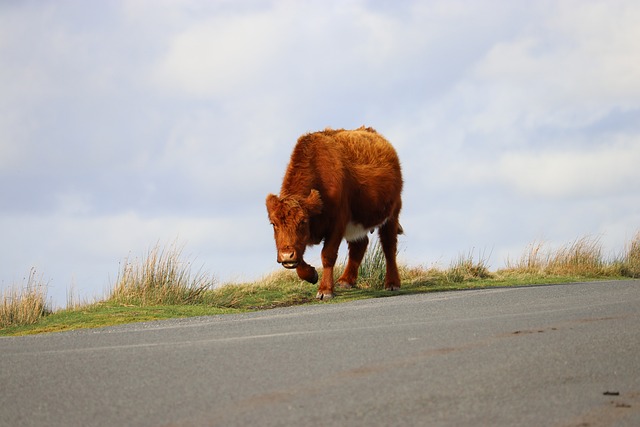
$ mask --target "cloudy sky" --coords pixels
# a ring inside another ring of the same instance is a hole
[[[252,280],[278,268],[264,201],[268,192],[277,192],[293,145],[300,134],[329,127],[352,128],[365,124],[376,128],[396,146],[403,166],[405,182],[400,258],[412,265],[446,265],[461,253],[485,252],[493,269],[503,266],[508,255],[516,259],[533,240],[559,245],[589,234],[600,238],[607,253],[620,251],[640,227],[640,4],[636,0],[496,1],[255,0],[179,1],[140,0],[95,2],[62,0],[54,2],[0,0],[0,288],[21,282],[33,266],[49,284],[49,296],[61,305],[70,286],[84,299],[102,295],[114,280],[125,256],[141,256],[156,243],[181,242],[185,256],[221,281]],[[319,265],[318,249],[309,252],[311,262]]]

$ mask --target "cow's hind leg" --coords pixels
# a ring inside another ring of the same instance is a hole
[[[344,272],[338,280],[337,282],[339,286],[350,288],[356,285],[359,267],[366,251],[369,240],[367,236],[365,236],[361,239],[349,242],[348,241],[349,253],[349,258]]]
[[[383,225],[379,229],[380,242],[383,250],[386,262],[385,289],[393,291],[400,289],[400,279],[396,260],[397,250],[397,238],[399,227],[397,217],[392,217]]]

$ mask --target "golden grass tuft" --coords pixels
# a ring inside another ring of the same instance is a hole
[[[534,241],[533,243],[529,244],[519,259],[513,261],[508,258],[506,262],[506,270],[516,272],[516,271],[523,274],[542,274],[544,271],[548,263],[548,256],[545,256],[541,249],[545,246],[543,242]]]
[[[544,244],[540,242],[535,242],[528,246],[526,250],[520,258],[514,261],[507,259],[506,268],[498,273],[510,275],[525,275],[535,277],[558,276],[594,278],[601,277],[627,277],[636,278],[640,277],[640,231],[627,246],[624,253],[617,257],[609,259],[604,256],[600,239],[596,237],[586,236],[564,245],[555,250],[543,250]]]
[[[621,274],[628,277],[636,278],[640,278],[640,232],[638,232],[631,241],[627,244],[626,251],[622,257],[620,264]]]
[[[605,276],[607,263],[603,257],[602,252],[602,246],[599,238],[594,238],[589,236],[585,236],[563,246],[549,256],[545,270],[546,274],[555,275],[591,277]]]
[[[614,274],[612,267],[613,263],[604,259],[600,239],[589,236],[585,236],[554,250],[544,250],[545,244],[541,242],[534,242],[530,244],[520,258],[515,261],[507,259],[506,268],[500,273],[513,275],[515,274],[537,276],[562,276],[585,277],[597,277]]]
[[[144,258],[131,260],[130,258],[126,258],[119,271],[115,285],[108,300],[122,304],[145,305],[173,305],[202,303],[207,291],[213,286],[213,279],[201,272],[192,273],[191,262],[182,260],[182,248],[174,243],[164,250],[158,244],[151,249]]]
[[[50,312],[46,304],[46,298],[47,288],[46,284],[42,281],[42,277],[37,277],[35,268],[31,268],[26,284],[23,288],[14,285],[4,290],[1,297],[0,314],[0,328],[5,328],[11,326],[16,326],[34,324]]]
[[[473,249],[468,252],[468,255],[460,254],[457,259],[453,261],[448,269],[444,273],[444,277],[448,282],[457,283],[461,283],[465,281],[470,281],[490,278],[491,274],[488,267],[489,258],[483,253],[479,253],[477,260],[475,257]]]

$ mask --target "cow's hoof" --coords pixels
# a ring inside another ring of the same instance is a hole
[[[400,285],[388,285],[390,286],[385,286],[385,290],[388,291],[396,291],[400,290]]]
[[[327,300],[332,298],[335,296],[331,293],[324,293],[319,291],[316,296],[316,299],[323,300]]]
[[[354,287],[355,286],[345,281],[339,281],[338,280],[337,285],[342,288],[349,289]]]
[[[312,284],[316,284],[318,282],[319,278],[317,270],[314,269],[314,274],[312,278],[312,280],[308,281]]]

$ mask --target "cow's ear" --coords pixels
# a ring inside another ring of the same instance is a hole
[[[316,215],[321,213],[323,204],[320,194],[316,189],[312,189],[308,197],[304,201],[305,208],[307,209],[309,215]]]
[[[268,212],[272,212],[278,202],[278,196],[277,196],[273,194],[269,194],[266,199],[266,204],[267,210]]]

